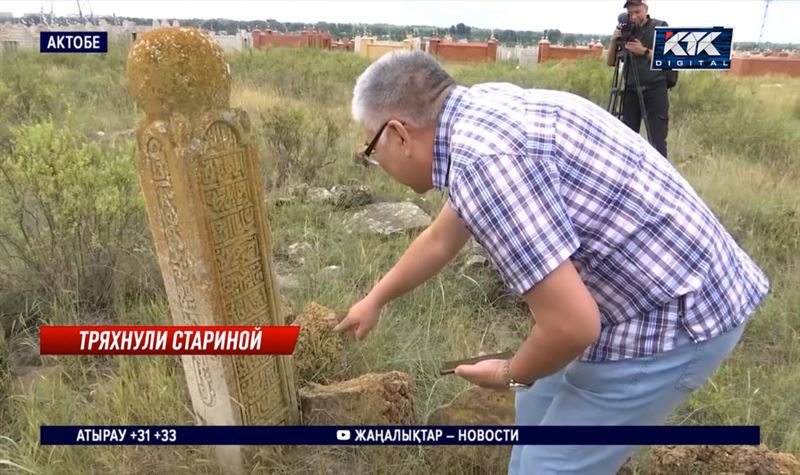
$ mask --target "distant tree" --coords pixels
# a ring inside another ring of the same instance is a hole
[[[506,29],[507,30],[499,30],[495,32],[495,37],[499,43],[517,43],[517,35],[515,31]]]
[[[549,30],[544,30],[545,35],[546,35],[551,43],[556,43],[560,42],[562,38],[562,34],[560,30],[559,29],[555,29],[551,30],[547,29]]]

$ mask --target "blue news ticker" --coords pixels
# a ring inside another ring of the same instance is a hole
[[[760,441],[760,426],[755,426],[40,426],[40,445],[758,445]]]
[[[40,53],[108,53],[108,32],[104,31],[92,31],[88,32],[72,31],[62,31],[58,32],[50,31],[42,31],[40,34]]]

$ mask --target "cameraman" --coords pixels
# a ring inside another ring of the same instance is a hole
[[[642,115],[634,77],[631,67],[635,67],[637,71],[645,108],[649,125],[648,140],[663,156],[667,158],[667,148],[666,139],[668,132],[668,98],[667,75],[666,71],[654,71],[650,69],[652,58],[652,50],[655,34],[655,26],[668,26],[665,21],[654,19],[649,16],[647,0],[625,1],[624,6],[627,10],[629,24],[622,30],[618,27],[614,30],[607,56],[607,64],[614,67],[620,44],[624,40],[624,47],[628,52],[626,64],[623,69],[623,76],[625,83],[625,93],[623,97],[622,121],[635,132],[639,132]]]

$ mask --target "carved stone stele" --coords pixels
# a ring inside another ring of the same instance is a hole
[[[129,52],[127,70],[130,89],[146,115],[136,129],[136,162],[153,237],[174,323],[178,325],[284,325],[273,272],[270,230],[265,208],[262,178],[247,112],[229,107],[231,81],[229,68],[220,45],[197,29],[172,27],[150,30],[141,34]],[[299,417],[290,356],[199,356],[181,356],[192,404],[199,423],[213,425],[266,425],[297,424]],[[233,473],[242,469],[240,447],[221,446],[217,448],[222,468]]]

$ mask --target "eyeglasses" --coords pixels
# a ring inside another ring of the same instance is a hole
[[[378,142],[381,136],[389,121],[387,121],[380,127],[378,131],[374,137],[361,154],[360,157],[366,164],[378,165],[378,161],[371,157]]]

